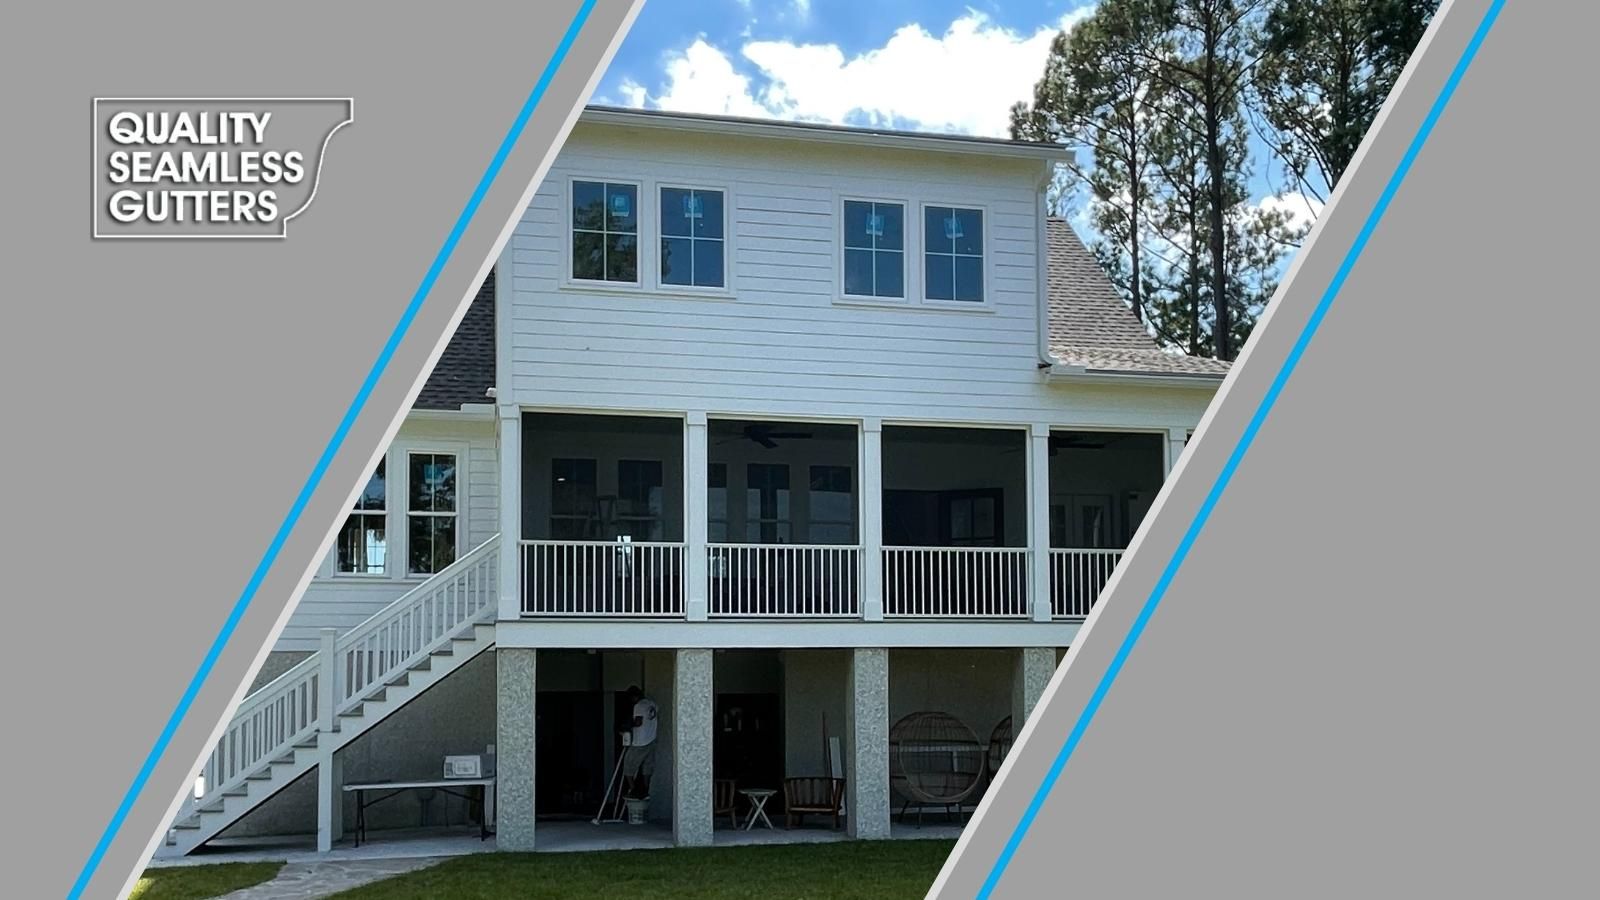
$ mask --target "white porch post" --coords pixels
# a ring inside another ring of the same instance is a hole
[[[870,621],[882,621],[884,614],[883,591],[882,514],[883,484],[882,423],[879,418],[863,419],[860,431],[859,487],[860,491],[860,542],[862,547],[861,606],[863,619]]]
[[[326,627],[319,630],[319,667],[317,705],[319,732],[330,733],[334,731],[334,712],[337,699],[337,645],[338,629]]]
[[[1189,432],[1188,427],[1177,427],[1168,429],[1168,450],[1164,462],[1164,478],[1169,477],[1176,466],[1186,446]]]
[[[685,472],[684,477],[685,549],[687,560],[684,568],[686,580],[686,618],[691,621],[705,621],[708,616],[707,552],[708,524],[708,425],[706,412],[688,413],[685,425]]]
[[[330,749],[321,753],[317,767],[317,849],[320,854],[331,851],[333,844],[343,837],[343,789],[342,762],[336,751]]]
[[[520,617],[522,608],[521,551],[523,502],[521,486],[522,452],[522,419],[520,407],[502,403],[499,407],[500,533],[498,620],[513,620]]]
[[[1028,471],[1028,534],[1031,604],[1032,618],[1036,621],[1049,621],[1052,615],[1049,554],[1050,544],[1049,513],[1050,502],[1049,455],[1050,428],[1048,424],[1035,423],[1029,428],[1027,457]]]

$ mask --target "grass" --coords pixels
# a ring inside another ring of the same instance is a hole
[[[602,900],[701,898],[759,898],[763,900],[799,900],[803,898],[922,898],[927,892],[955,842],[927,841],[860,842],[719,848],[528,854],[483,854],[452,859],[438,865],[337,894],[335,900],[425,900],[442,897],[458,900],[590,897]]]
[[[203,900],[216,897],[267,881],[276,876],[283,862],[261,862],[257,863],[229,863],[148,869],[132,888],[129,900]]]

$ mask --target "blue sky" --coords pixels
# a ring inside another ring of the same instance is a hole
[[[1090,12],[1093,0],[1015,0],[1011,2],[904,2],[900,0],[647,0],[595,94],[595,102],[689,111],[1001,135],[1011,103],[1030,97],[1054,34]],[[1251,185],[1257,202],[1275,192],[1262,164]]]

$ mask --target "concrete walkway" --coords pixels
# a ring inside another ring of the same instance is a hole
[[[273,880],[224,895],[223,900],[311,900],[325,897],[375,881],[436,865],[443,860],[437,858],[416,859],[380,859],[294,863],[287,863]]]

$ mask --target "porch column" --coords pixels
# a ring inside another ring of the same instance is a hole
[[[847,704],[850,744],[847,753],[846,811],[849,835],[858,839],[887,839],[890,835],[891,804],[889,770],[889,687],[887,650],[880,648],[856,648],[852,653],[848,683],[850,694]]]
[[[685,464],[684,487],[686,576],[686,615],[690,621],[704,621],[708,618],[707,549],[708,527],[708,458],[707,415],[703,412],[689,412],[685,426]]]
[[[1168,429],[1168,450],[1164,462],[1164,477],[1169,477],[1176,466],[1185,448],[1190,430],[1186,427],[1177,427]]]
[[[1033,621],[1048,621],[1052,618],[1049,551],[1050,547],[1049,509],[1050,505],[1049,452],[1050,428],[1048,424],[1036,423],[1030,426],[1027,455],[1028,527],[1030,604]]]
[[[521,559],[522,511],[521,471],[523,458],[521,445],[522,421],[520,407],[503,403],[499,408],[499,426],[500,528],[498,620],[513,620],[520,617],[522,606],[520,568]]]
[[[344,802],[342,760],[335,750],[327,750],[320,755],[317,765],[317,851],[322,854],[331,851],[333,844],[343,838],[343,810]]]
[[[709,846],[713,840],[713,721],[714,717],[713,668],[713,652],[708,649],[681,649],[676,651],[673,685],[673,819],[674,841],[677,846]]]
[[[882,521],[883,479],[882,424],[880,418],[863,419],[860,431],[859,487],[860,491],[860,541],[862,549],[861,594],[862,617],[868,621],[881,621],[883,617],[883,576]]]
[[[1057,651],[1052,647],[1026,647],[1018,650],[1014,665],[1012,699],[1012,728],[1014,736],[1020,736],[1024,724],[1041,698],[1056,668]]]
[[[535,717],[537,651],[533,649],[500,647],[495,651],[497,678],[497,735],[496,739],[497,791],[497,847],[504,851],[530,851],[535,847]]]

